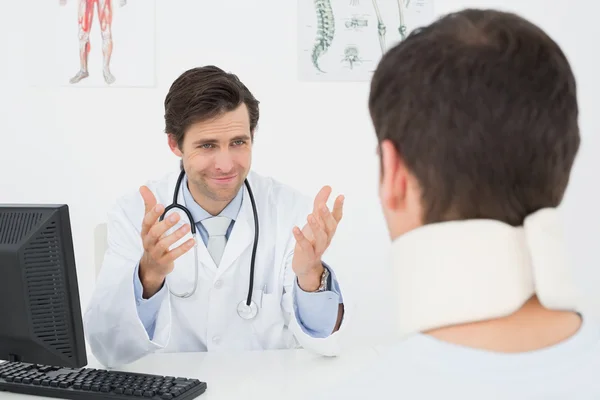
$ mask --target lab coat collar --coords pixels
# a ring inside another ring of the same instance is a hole
[[[432,329],[457,324],[484,320],[506,316],[516,311],[535,294],[543,305],[549,309],[579,311],[584,307],[583,299],[576,286],[572,269],[566,260],[565,244],[562,235],[560,220],[556,209],[542,209],[526,218],[523,226],[514,227],[495,220],[471,220],[446,222],[426,225],[405,234],[394,241],[392,247],[394,291],[398,308],[397,325],[400,337]]]

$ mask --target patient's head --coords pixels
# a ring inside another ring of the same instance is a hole
[[[515,226],[520,225],[527,215],[539,209],[559,205],[568,183],[571,169],[580,143],[575,80],[569,64],[559,46],[538,27],[516,15],[489,10],[471,10],[448,15],[428,26],[414,31],[404,40],[384,55],[373,77],[369,101],[369,108],[378,139],[381,162],[380,196],[392,239],[423,224],[464,219],[496,219]]]

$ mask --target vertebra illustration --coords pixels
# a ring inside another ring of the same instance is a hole
[[[315,0],[314,2],[317,14],[317,38],[312,51],[312,61],[315,68],[321,72],[323,72],[319,66],[319,58],[325,54],[331,45],[335,34],[335,24],[333,10],[331,4],[331,0]]]
[[[352,17],[351,19],[345,22],[345,24],[346,28],[350,29],[354,29],[362,27],[367,27],[368,25],[368,20],[364,18],[362,18]]]
[[[359,52],[357,47],[355,46],[348,46],[345,48],[344,55],[345,55],[343,60],[342,58],[342,62],[348,62],[350,66],[350,69],[353,69],[355,63],[356,64],[361,63],[362,61],[359,57]]]

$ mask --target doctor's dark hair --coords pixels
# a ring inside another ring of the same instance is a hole
[[[182,144],[186,130],[194,123],[209,120],[227,112],[233,111],[244,103],[248,109],[250,124],[250,134],[252,138],[259,119],[259,102],[237,76],[212,65],[187,70],[176,79],[171,86],[164,101],[165,115],[165,133],[174,135],[180,148]]]
[[[516,226],[521,225],[527,215],[542,208],[558,206],[562,200],[580,143],[576,82],[568,61],[558,45],[538,27],[517,15],[491,10],[467,9],[441,18],[427,27],[417,29],[383,56],[372,78],[368,105],[378,142],[390,140],[406,166],[419,182],[423,211],[422,220],[425,224],[452,220],[473,219],[494,219]]]

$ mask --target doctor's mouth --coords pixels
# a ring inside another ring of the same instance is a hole
[[[228,184],[235,181],[237,179],[238,175],[239,174],[234,174],[236,175],[232,175],[223,177],[214,178],[210,178],[211,180],[218,184]]]

